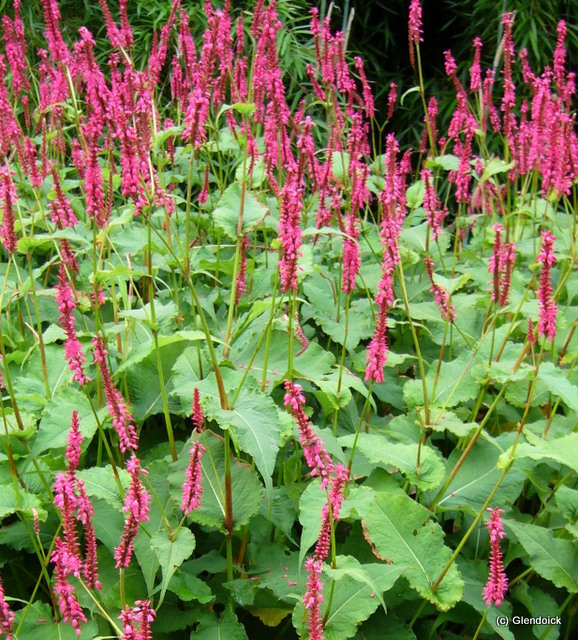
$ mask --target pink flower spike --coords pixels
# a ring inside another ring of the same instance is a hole
[[[556,258],[554,254],[554,246],[555,236],[549,231],[546,230],[542,232],[542,240],[541,251],[536,260],[542,264],[538,294],[540,311],[538,327],[538,337],[544,335],[552,342],[556,332],[556,328],[557,306],[552,297],[551,271],[552,265],[556,262]]]
[[[286,392],[284,398],[284,404],[289,407],[298,424],[300,433],[300,441],[303,448],[305,458],[308,465],[312,470],[311,475],[321,477],[321,486],[323,489],[327,487],[334,467],[322,441],[314,432],[303,408],[305,402],[305,398],[302,393],[302,387],[286,379],[284,384]]]
[[[410,61],[413,66],[415,66],[415,59],[414,46],[423,41],[422,14],[422,8],[419,0],[411,0],[409,11],[408,29],[409,35],[409,41]]]
[[[140,467],[140,460],[133,454],[126,466],[131,478],[129,489],[126,495],[123,511],[129,515],[125,522],[121,541],[114,554],[116,564],[116,568],[127,568],[130,564],[134,549],[133,542],[138,532],[140,523],[148,521],[150,510],[149,511],[150,497],[144,488],[140,479],[141,474],[146,475],[148,472]]]
[[[203,489],[201,484],[202,474],[201,458],[206,449],[199,441],[195,441],[190,451],[190,462],[185,474],[187,481],[182,485],[183,493],[181,509],[186,515],[200,506]]]
[[[200,392],[196,386],[193,393],[193,400],[191,409],[192,413],[191,419],[195,428],[199,433],[204,430],[204,416],[202,408],[200,401]]]
[[[322,561],[309,557],[305,562],[305,569],[309,575],[307,583],[307,589],[303,601],[305,608],[308,612],[309,626],[309,636],[310,640],[323,640],[323,626],[320,606],[323,601],[322,591],[323,589],[323,584],[320,579],[322,568]]]
[[[500,606],[503,600],[508,584],[507,576],[506,576],[503,565],[502,553],[500,549],[500,540],[505,537],[501,515],[505,512],[501,509],[495,508],[496,509],[489,508],[488,510],[491,514],[487,524],[490,535],[490,571],[486,585],[483,592],[483,597],[488,607],[494,602],[496,606]]]
[[[152,640],[151,625],[156,615],[155,610],[150,607],[150,600],[136,601],[132,609],[127,605],[118,618],[122,621],[123,629],[123,634],[121,640]]]
[[[0,579],[0,637],[4,632],[6,635],[8,640],[10,640],[13,629],[13,626],[15,615],[10,609],[5,600],[5,596],[2,583]]]

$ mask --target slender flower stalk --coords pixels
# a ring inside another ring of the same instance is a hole
[[[505,537],[501,515],[505,512],[501,509],[495,508],[487,508],[491,515],[487,525],[490,535],[490,570],[487,583],[483,592],[483,597],[488,607],[494,602],[496,606],[500,606],[503,600],[508,585],[508,581],[504,569],[501,549],[500,548],[500,540]]]

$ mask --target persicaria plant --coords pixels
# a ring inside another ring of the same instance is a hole
[[[484,42],[475,38],[470,73],[462,73],[450,50],[445,55],[446,82],[456,94],[447,130],[441,130],[438,100],[425,91],[420,47],[427,37],[418,0],[409,2],[408,25],[410,55],[423,108],[423,135],[414,152],[390,128],[398,103],[396,83],[390,86],[386,114],[380,114],[362,58],[349,56],[345,34],[332,30],[331,17],[311,8],[308,31],[289,40],[306,62],[298,79],[287,72],[284,51],[293,27],[279,2],[259,0],[245,13],[206,1],[200,35],[186,5],[174,0],[142,66],[127,0],[114,7],[102,0],[103,33],[64,30],[57,0],[43,0],[45,46],[29,50],[20,0],[15,0],[3,17],[0,59],[0,410],[2,421],[0,464],[0,636],[8,638],[117,638],[139,640],[198,637],[347,639],[354,638],[571,637],[577,587],[578,343],[575,76],[565,64],[566,24],[560,23],[552,66],[538,72],[513,40],[514,13],[503,13],[501,43],[492,67],[484,69]],[[535,618],[535,626],[506,628],[502,621],[515,615]]]

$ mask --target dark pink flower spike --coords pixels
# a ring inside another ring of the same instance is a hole
[[[300,433],[300,441],[303,448],[305,458],[308,465],[311,469],[311,475],[321,477],[321,487],[324,488],[328,486],[330,479],[330,475],[333,471],[333,464],[327,452],[323,443],[314,432],[303,408],[305,402],[305,398],[302,393],[302,387],[286,379],[284,384],[286,392],[284,398],[284,402],[285,406],[289,407],[291,412],[297,421]]]
[[[5,595],[1,579],[0,581],[0,636],[4,633],[6,636],[6,640],[10,640],[13,629],[15,614],[10,609],[5,600]]]
[[[450,299],[450,295],[448,291],[434,281],[434,264],[432,260],[429,256],[425,257],[424,262],[427,274],[431,284],[430,292],[434,294],[434,298],[443,319],[451,323],[455,320],[455,311]]]
[[[304,606],[308,613],[309,629],[309,640],[323,640],[323,626],[320,606],[323,601],[322,591],[323,589],[323,584],[320,579],[323,564],[321,560],[316,559],[309,557],[305,562],[305,568],[308,574],[307,589],[303,601]]]
[[[419,0],[411,0],[409,11],[408,29],[410,61],[413,67],[415,64],[415,55],[414,46],[418,45],[418,43],[423,41],[422,14],[422,8]]]
[[[487,582],[483,592],[483,597],[488,607],[494,602],[496,606],[500,606],[504,598],[508,583],[507,577],[504,570],[502,555],[500,544],[501,539],[505,537],[501,515],[504,513],[502,509],[493,509],[489,508],[488,510],[491,514],[487,524],[490,535],[490,558],[489,560],[490,570]]]
[[[131,479],[129,489],[126,494],[123,511],[129,515],[125,521],[121,542],[115,550],[115,554],[116,568],[125,568],[129,566],[134,549],[133,544],[134,539],[138,533],[140,523],[144,522],[148,520],[150,511],[149,507],[150,501],[150,497],[143,485],[139,476],[149,474],[146,470],[142,469],[140,465],[140,460],[133,454],[126,466],[127,470],[131,474]]]
[[[132,609],[127,605],[118,618],[122,621],[123,633],[121,640],[152,640],[151,625],[156,615],[155,610],[150,607],[150,600],[136,601]]]
[[[131,414],[120,392],[115,388],[108,365],[107,355],[101,335],[97,335],[93,340],[94,352],[94,361],[100,372],[107,400],[108,410],[112,418],[113,425],[119,437],[119,445],[120,449],[123,453],[127,450],[134,450],[138,449],[138,438]]]
[[[79,603],[75,595],[73,586],[68,582],[67,576],[68,574],[67,568],[69,564],[67,558],[68,552],[64,543],[60,538],[56,538],[55,543],[55,549],[51,557],[51,561],[55,564],[55,570],[56,578],[54,590],[57,595],[59,608],[65,622],[69,622],[74,629],[79,637],[81,633],[80,624],[88,622]]]
[[[538,294],[540,311],[538,327],[538,337],[544,335],[552,342],[556,332],[556,328],[557,306],[552,297],[551,270],[552,266],[556,261],[554,253],[554,242],[556,238],[551,232],[546,230],[542,232],[542,242],[541,251],[536,260],[542,264]]]
[[[65,356],[70,370],[73,374],[73,380],[78,382],[81,386],[92,380],[84,374],[84,369],[85,357],[80,342],[77,337],[73,312],[76,307],[66,273],[64,263],[61,263],[59,270],[56,298],[59,306],[59,323],[66,333],[65,352]]]
[[[17,241],[14,226],[15,222],[14,213],[14,209],[17,199],[16,188],[12,179],[13,172],[4,165],[0,167],[0,206],[2,209],[3,218],[2,225],[0,229],[0,239],[4,247],[9,254],[15,253],[17,249]]]
[[[195,441],[190,451],[190,462],[185,474],[186,476],[186,482],[182,485],[183,493],[181,509],[186,515],[200,506],[203,489],[201,484],[202,474],[201,458],[206,449],[199,441]]]

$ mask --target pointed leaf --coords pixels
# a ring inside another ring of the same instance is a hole
[[[266,206],[259,202],[255,196],[246,191],[243,193],[239,183],[234,183],[226,189],[218,204],[218,208],[213,211],[213,217],[217,225],[221,227],[224,231],[231,239],[236,240],[239,217],[242,211],[242,226],[241,233],[245,233],[258,225],[268,215],[268,210]]]
[[[280,427],[276,405],[270,397],[263,394],[249,393],[242,393],[232,410],[221,410],[215,413],[215,417],[221,428],[226,429],[233,425],[235,429],[235,434],[243,451],[251,455],[264,480],[266,489],[268,502],[272,503],[273,493],[272,475],[275,467],[275,463],[280,444]]]
[[[443,543],[444,534],[440,526],[430,520],[432,513],[405,495],[377,494],[377,498],[363,523],[367,538],[374,547],[379,556],[390,561],[394,564],[404,566],[403,573],[412,587],[441,610],[447,610],[460,600],[464,584],[454,563],[450,568],[436,590],[431,589],[453,553]]]
[[[195,539],[191,531],[187,528],[181,527],[173,540],[170,539],[166,530],[161,529],[151,537],[150,543],[162,569],[163,578],[162,578],[160,599],[156,607],[160,608],[170,581],[177,568],[188,558],[191,556],[195,548]]]
[[[383,436],[372,434],[360,433],[357,442],[357,449],[372,463],[385,468],[396,467],[413,484],[424,490],[433,489],[441,485],[445,476],[445,469],[442,461],[431,447],[425,445],[420,448],[418,444],[406,444],[391,442]],[[346,447],[352,447],[355,441],[355,436],[351,435],[340,438],[340,443]],[[417,474],[417,465],[418,455],[420,459],[420,472]]]
[[[566,589],[571,592],[578,592],[578,557],[576,541],[555,538],[551,530],[535,525],[517,522],[513,520],[504,520],[505,528],[513,533],[529,556],[532,568],[544,578],[553,582],[555,586]]]

